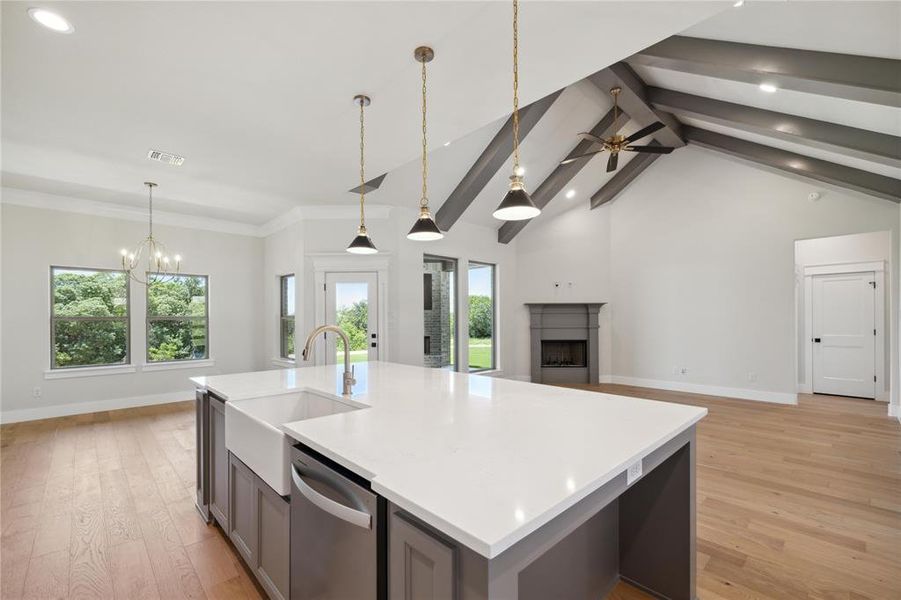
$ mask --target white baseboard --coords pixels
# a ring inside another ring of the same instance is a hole
[[[898,405],[891,402],[888,406],[888,416],[892,417],[896,417],[901,424],[901,412]]]
[[[767,391],[698,384],[687,382],[669,381],[619,376],[613,375],[611,379],[611,383],[686,392],[707,395],[792,405],[797,404],[797,395],[793,393]]]
[[[98,412],[112,410],[169,403],[194,399],[192,390],[186,390],[159,394],[95,401],[78,402],[56,405],[14,410],[0,410],[0,423],[11,423]]]
[[[613,383],[613,377],[615,376],[608,374],[603,374],[599,375],[598,383],[602,384]]]
[[[526,382],[531,382],[531,376],[529,375],[508,375],[510,376],[505,376],[502,378],[519,381]]]

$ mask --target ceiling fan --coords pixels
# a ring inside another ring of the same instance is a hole
[[[664,123],[657,121],[626,137],[618,134],[603,139],[590,133],[584,132],[578,135],[583,139],[602,146],[600,149],[563,160],[560,164],[564,165],[606,151],[611,152],[608,159],[606,171],[611,172],[617,169],[619,152],[631,152],[667,154],[672,152],[675,148],[656,145],[645,145],[631,146],[631,142],[641,139],[665,127]],[[614,101],[614,123],[618,117],[618,97],[622,89],[614,86],[610,91]]]

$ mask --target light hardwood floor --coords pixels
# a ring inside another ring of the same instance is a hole
[[[764,598],[843,600],[901,599],[901,425],[885,416],[885,405],[866,401],[803,395],[800,406],[790,407],[604,384],[590,389],[705,406],[711,410],[698,431],[698,590],[701,600]],[[203,525],[194,507],[194,414],[191,402],[2,426],[0,439],[0,598],[99,598],[260,598],[261,593],[218,528]],[[648,597],[623,584],[610,597],[620,600]]]

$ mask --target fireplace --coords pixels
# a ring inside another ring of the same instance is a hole
[[[599,313],[602,303],[529,303],[531,339],[531,381],[541,383],[597,383],[599,376]]]
[[[587,367],[587,340],[541,340],[541,368],[583,368]]]

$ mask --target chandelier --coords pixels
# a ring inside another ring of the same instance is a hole
[[[149,197],[149,223],[148,236],[143,240],[131,251],[124,249],[120,250],[122,268],[130,278],[139,283],[146,285],[150,279],[157,281],[165,281],[174,279],[180,271],[181,256],[176,254],[170,258],[165,246],[153,237],[153,189],[158,184],[151,182],[143,182],[148,189]]]

